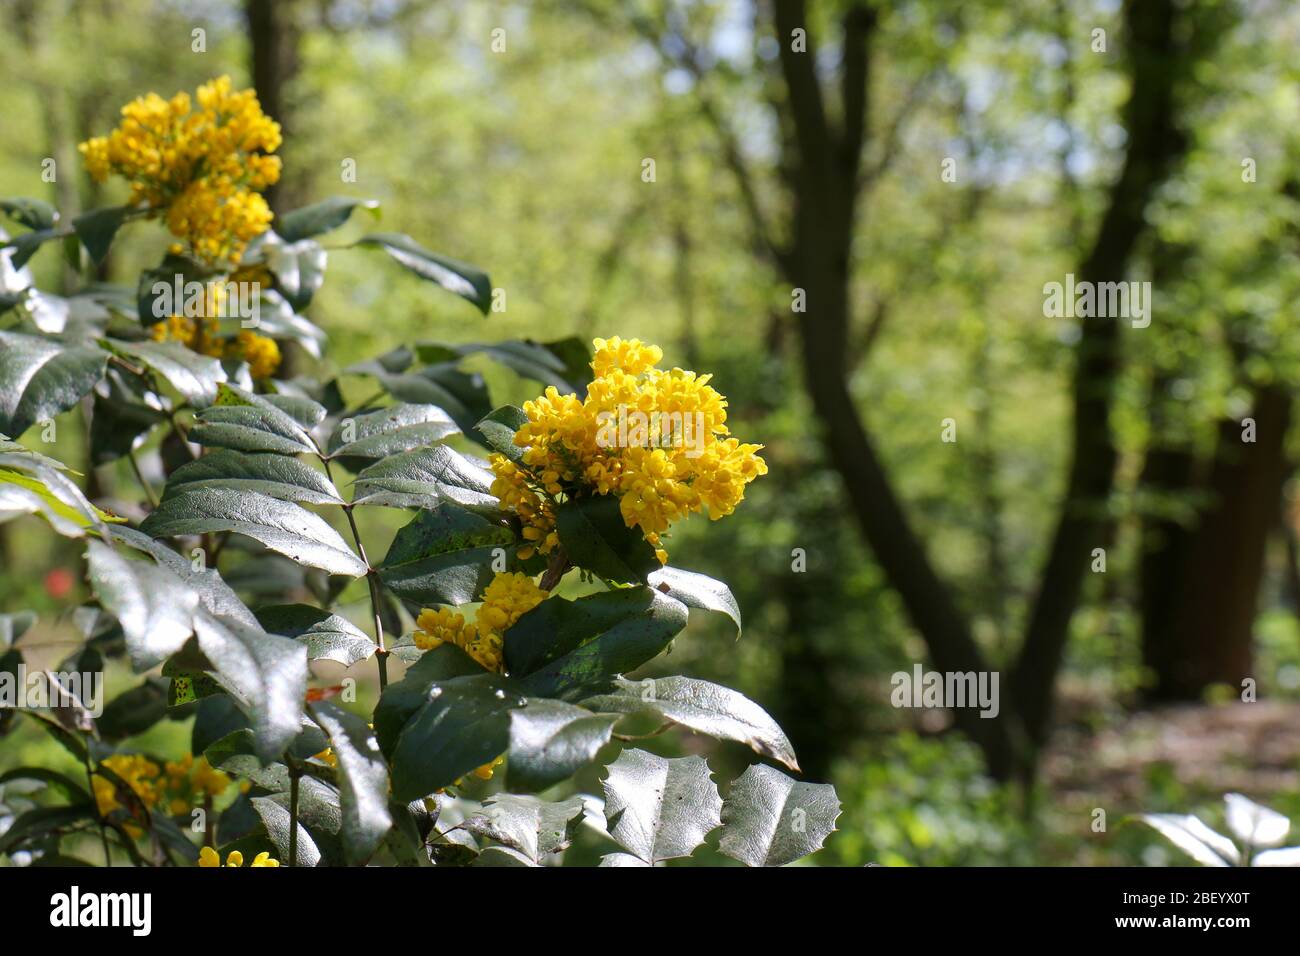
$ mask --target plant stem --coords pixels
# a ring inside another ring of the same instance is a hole
[[[149,501],[151,508],[156,509],[158,506],[158,499],[152,487],[145,477],[140,466],[134,450],[128,451],[128,459],[135,476],[137,480],[143,489]]]
[[[563,576],[572,566],[567,555],[562,548],[558,548],[551,556],[546,570],[540,580],[539,586],[541,590],[548,591],[553,590]]]
[[[360,557],[367,568],[366,576],[370,594],[376,645],[376,661],[378,669],[380,690],[386,689],[388,683],[387,660],[389,652],[386,648],[380,609],[381,603],[377,573],[370,563],[353,514],[354,504],[345,502],[342,506]],[[330,482],[333,483],[332,471],[328,458],[320,456]]]
[[[289,867],[296,867],[297,862],[299,782],[300,772],[296,765],[286,752],[286,763],[288,767],[290,778],[290,802],[289,811],[290,815],[289,840]]]

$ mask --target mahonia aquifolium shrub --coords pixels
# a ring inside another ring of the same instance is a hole
[[[0,199],[18,235],[0,232],[0,521],[40,516],[59,534],[83,541],[91,600],[71,613],[82,641],[57,672],[94,675],[118,657],[140,676],[138,685],[98,709],[85,694],[0,710],[0,734],[27,720],[51,734],[85,769],[84,782],[46,767],[19,768],[0,781],[0,854],[13,864],[73,862],[219,867],[556,864],[579,835],[606,865],[647,866],[690,855],[715,832],[719,852],[749,865],[784,865],[817,850],[833,830],[840,806],[831,787],[797,780],[798,764],[787,737],[762,708],[731,689],[687,677],[629,678],[670,647],[694,612],[720,612],[740,628],[740,610],[724,583],[668,565],[671,527],[694,514],[727,517],[766,468],[759,449],[730,435],[724,398],[703,374],[662,366],[662,350],[634,339],[506,341],[481,346],[415,342],[329,375],[325,333],[308,314],[328,268],[319,236],[348,226],[369,201],[336,196],[275,219],[260,192],[280,178],[280,131],[249,92],[222,78],[166,100],[152,93],[125,106],[118,128],[81,146],[89,176],[127,190],[124,203],[65,220],[40,199]],[[484,272],[394,232],[372,232],[341,248],[384,251],[409,272],[488,314],[492,285]],[[638,726],[679,728],[746,745],[763,759],[720,789],[703,757],[667,758],[627,745]],[[41,451],[46,425],[81,415],[92,468],[126,462],[137,485],[93,504],[70,468]],[[92,282],[92,269],[127,225],[160,223],[174,239],[162,261],[125,286]],[[463,367],[468,358],[492,360],[539,384],[540,396],[521,407],[493,406],[482,376]],[[22,669],[35,614],[0,612],[0,689]],[[27,262],[45,247],[66,253],[85,283],[68,296],[36,288]],[[191,721],[191,751],[174,761],[132,746],[138,735],[163,719]],[[365,536],[377,507],[405,515],[385,554]],[[321,377],[277,377],[288,344],[320,361]],[[599,794],[577,793],[573,776],[603,762]],[[378,688],[364,705],[339,669]]]

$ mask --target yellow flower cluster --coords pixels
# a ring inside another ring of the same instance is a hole
[[[113,754],[100,763],[116,774],[136,796],[146,808],[153,808],[161,799],[162,789],[159,777],[161,770],[158,764],[141,755],[131,754]],[[92,784],[97,807],[101,817],[107,817],[118,809],[127,809],[119,798],[117,783],[95,773],[92,777]],[[126,823],[125,828],[132,836],[139,836],[144,831],[138,826]]]
[[[219,853],[211,847],[204,846],[200,851],[198,866],[206,868],[218,867],[222,866]],[[269,852],[264,851],[256,855],[253,861],[249,864],[250,868],[265,867],[280,867],[280,862],[270,856]],[[239,851],[231,851],[227,857],[226,867],[243,867],[243,854]]]
[[[730,435],[726,423],[726,399],[708,384],[712,377],[680,369],[659,370],[663,352],[656,346],[616,338],[594,340],[593,379],[584,400],[548,387],[543,396],[523,406],[529,420],[516,431],[514,443],[525,450],[518,466],[500,454],[490,457],[495,479],[491,492],[520,517],[526,542],[519,556],[550,553],[556,545],[554,506],[558,498],[616,494],[626,526],[640,528],[662,562],[668,559],[660,538],[675,521],[705,510],[713,521],[731,513],[743,498],[745,486],[768,470],[756,444],[743,444]]]
[[[182,316],[171,316],[170,318],[153,326],[150,331],[152,339],[159,342],[176,341],[197,352],[213,357],[248,362],[250,375],[255,379],[269,378],[278,370],[283,357],[275,339],[247,330],[240,330],[234,338],[223,338],[217,334],[218,322],[215,318],[195,319]]]
[[[163,788],[166,796],[168,811],[173,816],[188,813],[191,809],[219,796],[231,785],[231,778],[224,773],[212,767],[204,757],[195,758],[187,753],[181,760],[166,763],[163,772]]]
[[[164,807],[173,816],[183,814],[224,792],[232,781],[227,775],[215,769],[201,756],[197,760],[189,753],[179,761],[167,762],[162,766],[142,755],[130,754],[114,754],[100,762],[117,775],[139,799],[146,808]],[[106,817],[124,805],[120,800],[116,783],[96,773],[92,778],[95,800],[101,816]],[[126,830],[137,837],[142,832],[139,827],[128,824]]]
[[[264,114],[253,90],[236,91],[226,75],[197,88],[197,109],[187,93],[179,92],[169,100],[150,92],[121,108],[122,123],[107,136],[92,138],[79,146],[91,178],[101,183],[114,173],[131,182],[131,202],[163,215],[171,233],[186,242],[195,255],[206,262],[238,262],[248,241],[265,231],[273,216],[260,191],[280,179],[280,158],[269,155],[282,143],[279,125]]]
[[[414,641],[417,647],[424,650],[434,649],[444,643],[451,643],[461,648],[487,670],[500,673],[503,667],[503,635],[523,614],[540,604],[548,595],[527,575],[514,572],[503,572],[496,575],[485,591],[474,621],[470,622],[462,615],[447,608],[423,609],[418,618]]]

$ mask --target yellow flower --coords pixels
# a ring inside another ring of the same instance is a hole
[[[210,847],[204,846],[200,851],[198,866],[206,868],[218,867],[222,866],[219,853]],[[268,851],[263,851],[257,855],[249,866],[253,868],[262,867],[280,867],[279,861],[271,857]],[[243,867],[243,854],[239,851],[231,851],[227,857],[226,867]]]
[[[433,649],[445,642],[461,648],[487,670],[500,673],[503,667],[503,635],[524,613],[541,603],[548,595],[527,575],[515,572],[497,573],[485,592],[472,624],[462,615],[447,608],[423,609],[417,620],[417,630],[413,637],[416,646],[425,650]]]
[[[206,262],[239,262],[247,242],[267,229],[273,216],[259,192],[280,179],[280,159],[270,155],[281,145],[280,126],[263,113],[253,90],[235,91],[229,77],[222,76],[198,88],[197,109],[188,94],[180,92],[167,101],[153,92],[122,107],[120,125],[106,136],[93,138],[79,146],[89,175],[99,183],[116,173],[131,183],[131,204],[147,206],[151,214],[162,215],[173,235],[187,243],[192,253]]]
[[[514,444],[524,450],[518,464],[499,454],[489,458],[495,478],[491,489],[503,508],[517,515],[522,526],[521,558],[550,553],[558,544],[554,508],[558,500],[591,495],[616,495],[625,524],[640,529],[662,563],[668,559],[662,540],[672,525],[694,513],[707,512],[713,521],[731,513],[743,498],[745,486],[768,470],[756,444],[743,444],[730,436],[726,423],[726,399],[709,384],[711,376],[680,369],[659,370],[662,352],[657,346],[616,338],[594,340],[593,377],[584,400],[548,387],[542,396],[523,405],[528,420],[515,433]]]
[[[101,761],[101,765],[112,771],[135,795],[146,808],[151,809],[159,803],[163,795],[159,782],[160,768],[156,763],[141,755],[129,754],[113,754]],[[107,817],[119,808],[131,811],[120,801],[117,783],[95,773],[92,777],[92,785],[98,810],[101,817]],[[133,823],[125,823],[124,828],[131,836],[139,837],[144,831]]]

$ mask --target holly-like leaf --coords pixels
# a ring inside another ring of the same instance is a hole
[[[550,343],[543,343],[528,339],[445,347],[434,344],[423,344],[416,347],[417,356],[424,362],[438,361],[444,348],[454,356],[463,357],[475,354],[483,354],[524,377],[538,382],[545,386],[554,386],[563,394],[585,395],[586,383],[591,376],[589,351],[580,339],[573,337]]]
[[[340,832],[346,856],[353,863],[363,863],[373,854],[392,825],[392,818],[388,809],[388,772],[373,732],[365,720],[328,702],[312,705],[311,716],[327,735],[337,763],[342,821]]]
[[[124,519],[114,517],[92,505],[77,486],[65,473],[61,464],[49,458],[24,450],[18,451],[0,451],[0,523],[22,514],[39,514],[59,533],[68,537],[83,537],[89,528],[104,530],[106,522],[119,522]],[[4,443],[5,448],[22,448],[11,443]]]
[[[486,316],[491,308],[492,286],[487,274],[473,266],[431,252],[425,249],[407,235],[395,233],[377,233],[364,236],[356,242],[356,246],[381,248],[402,265],[422,278],[434,282],[445,289],[471,302]]]
[[[608,766],[604,786],[607,827],[612,838],[633,856],[648,864],[689,856],[721,822],[722,801],[705,759],[697,756],[669,759],[636,749],[624,751],[614,763]]]
[[[353,491],[353,504],[385,505],[399,507],[431,507],[441,502],[451,502],[466,508],[495,511],[500,505],[491,492],[493,474],[474,460],[445,445],[435,445],[387,457],[366,468],[358,474]]]
[[[137,673],[151,668],[179,650],[193,632],[193,618],[199,606],[198,595],[173,573],[148,561],[130,560],[107,545],[91,540],[87,552],[90,582],[103,607],[116,616],[124,633],[131,662]]]
[[[468,817],[463,825],[470,833],[494,841],[519,852],[531,863],[538,864],[548,855],[563,850],[571,843],[584,816],[583,800],[579,795],[560,802],[548,802],[532,796],[500,793],[484,803],[482,810]]]
[[[110,537],[151,556],[158,565],[167,569],[183,581],[197,593],[201,604],[208,612],[220,618],[232,620],[253,627],[257,626],[256,618],[214,568],[197,568],[192,557],[183,556],[164,544],[137,530],[117,525],[108,525]]]
[[[296,641],[266,633],[261,629],[199,613],[194,621],[199,649],[213,666],[213,674],[239,702],[252,721],[259,756],[265,761],[279,754],[298,734],[301,727],[308,669],[306,649]]]
[[[18,437],[36,422],[47,420],[70,408],[86,395],[103,376],[108,355],[99,349],[85,346],[70,346],[28,334],[0,330],[0,433]]]
[[[0,651],[7,651],[25,633],[37,622],[37,615],[32,611],[23,611],[12,613],[0,613]]]
[[[277,219],[276,232],[285,242],[290,243],[320,235],[338,228],[345,224],[355,209],[363,208],[375,215],[379,205],[378,201],[342,196],[333,196],[316,203],[288,212]]]
[[[167,498],[141,525],[140,530],[156,538],[224,531],[231,531],[253,538],[269,548],[285,555],[301,565],[319,568],[330,573],[359,577],[367,572],[366,565],[352,552],[339,534],[321,518],[292,503],[258,493],[211,487],[202,487]]]
[[[459,432],[459,428],[443,410],[433,405],[415,405],[403,403],[341,420],[331,434],[327,447],[329,457],[379,459],[415,448],[430,445],[448,436]]]
[[[477,441],[477,433],[473,432],[475,424],[491,411],[487,387],[481,375],[463,371],[448,363],[433,365],[411,372],[390,372],[387,367],[401,367],[402,357],[410,353],[398,352],[352,367],[350,371],[374,376],[392,397],[403,403],[433,405],[446,413],[467,436]]]
[[[189,349],[177,342],[156,342],[150,341],[130,342],[110,339],[105,342],[113,351],[137,360],[157,372],[188,402],[197,407],[208,405],[215,400],[219,383],[226,381],[226,373],[219,359],[206,356]]]
[[[516,463],[521,459],[525,449],[514,444],[515,433],[529,420],[527,414],[520,408],[509,404],[496,409],[478,422],[475,428],[484,438],[489,447]]]
[[[164,500],[202,488],[216,488],[242,492],[254,492],[278,499],[316,504],[343,504],[343,499],[329,478],[319,470],[295,458],[271,453],[243,453],[227,449],[219,449],[180,467],[169,477],[164,494]]]
[[[453,504],[445,503],[418,513],[413,521],[398,531],[386,556],[377,569],[384,584],[401,597],[423,605],[468,603],[476,600],[493,577],[492,563],[497,549],[514,547],[514,535],[509,529]]]
[[[315,452],[315,446],[304,428],[288,413],[272,406],[262,405],[224,405],[218,404],[205,408],[196,414],[197,423],[189,432],[189,439],[199,444],[249,452],[271,452],[288,455]]]
[[[32,230],[48,230],[54,227],[59,217],[57,210],[50,204],[42,200],[22,197],[0,199],[0,210],[17,222]]]
[[[651,572],[647,580],[651,586],[691,607],[720,612],[728,616],[736,624],[738,637],[742,629],[740,608],[727,585],[703,574],[665,566]]]
[[[710,682],[682,677],[635,680],[615,678],[607,690],[583,698],[580,703],[591,711],[624,714],[648,713],[720,739],[736,741],[751,747],[755,752],[781,763],[795,771],[799,769],[792,745],[775,720],[758,705],[738,692]]]
[[[510,712],[510,742],[507,760],[509,786],[514,790],[541,791],[567,778],[594,760],[600,749],[610,741],[612,728],[618,717],[607,714],[594,714],[589,710],[560,701],[540,698],[529,698],[526,706]]]
[[[476,768],[492,761],[509,749],[510,711],[526,703],[507,678],[485,672],[433,683],[426,692],[427,697],[398,735],[391,757],[393,795],[397,800],[409,801],[442,789]]]
[[[651,572],[662,568],[653,548],[645,539],[639,528],[627,526],[620,511],[619,499],[612,495],[570,500],[556,508],[556,528],[560,542],[573,564],[595,574],[608,581],[627,583],[644,583]]]
[[[366,660],[376,651],[377,645],[369,636],[343,617],[313,606],[300,604],[290,604],[261,608],[256,613],[258,620],[267,632],[292,638],[307,646],[309,660],[332,660],[347,666]]]
[[[840,812],[840,804],[832,785],[796,781],[774,768],[763,765],[752,765],[733,783],[722,811],[723,828],[719,847],[721,852],[750,866],[781,866],[801,858],[821,848],[826,837],[835,830],[835,822]]]
[[[599,592],[574,600],[552,596],[521,616],[504,634],[504,653],[507,671],[519,679],[532,695],[550,697],[604,681],[613,675],[628,672],[657,656],[686,625],[687,610],[680,602],[644,587]]]
[[[72,220],[73,229],[93,261],[97,265],[104,260],[117,232],[131,211],[130,207],[121,206],[93,210]]]

